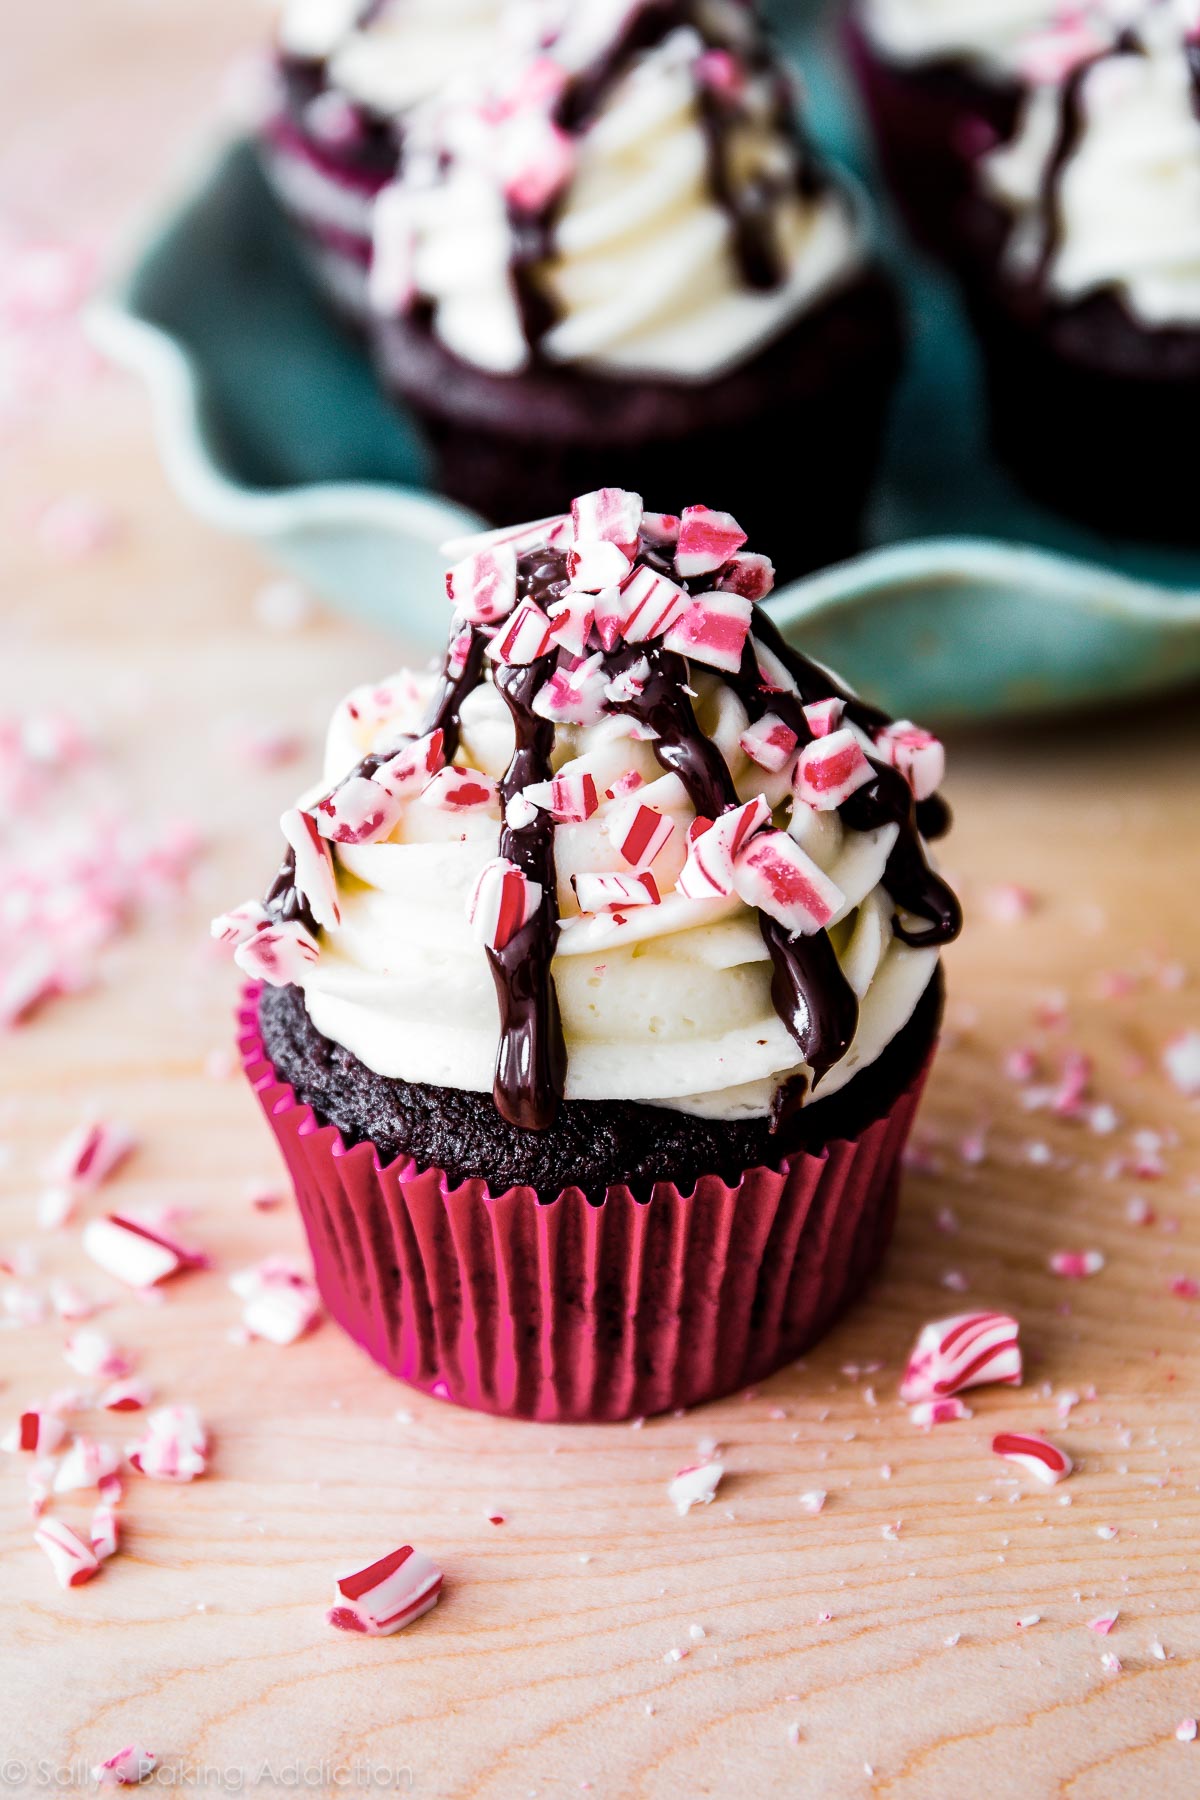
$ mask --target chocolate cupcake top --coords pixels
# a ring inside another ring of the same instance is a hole
[[[762,1117],[834,1092],[884,1051],[910,1018],[961,918],[954,896],[929,866],[923,841],[944,831],[949,818],[936,793],[945,762],[938,740],[865,704],[784,642],[758,603],[771,590],[772,570],[728,515],[693,506],[679,518],[646,512],[638,495],[608,489],[579,499],[571,514],[452,547],[450,645],[437,676],[402,675],[351,694],[332,721],[324,785],[282,818],[289,852],[264,905],[248,903],[214,924],[252,978],[302,987],[314,1026],[384,1077],[487,1092],[509,1122],[536,1130],[552,1125],[560,1098],[638,1100],[723,1119]]]
[[[1006,250],[1006,271],[1014,282],[1033,287],[1047,300],[1070,303],[1102,291],[1114,292],[1145,327],[1200,324],[1200,9],[1190,0],[1143,0],[1132,22],[1117,31],[1105,12],[1081,14],[1046,43],[1047,56],[1034,43],[1026,50],[1042,78],[1030,95],[1014,141],[985,158],[980,170],[984,190],[1011,212],[1013,223]]]
[[[789,81],[752,6],[740,0],[578,0],[533,10],[526,19],[552,20],[522,55],[499,66],[487,82],[462,83],[413,121],[402,177],[382,194],[377,207],[372,295],[381,316],[424,315],[442,344],[465,362],[493,373],[517,373],[533,360],[694,381],[715,377],[748,357],[854,273],[863,258],[863,234],[853,206],[819,169],[796,124]]]
[[[312,104],[318,109],[314,124],[336,134],[336,101],[362,108],[380,119],[395,118],[437,92],[449,79],[488,55],[497,36],[504,0],[285,0],[279,18],[278,47],[282,62],[317,79]]]

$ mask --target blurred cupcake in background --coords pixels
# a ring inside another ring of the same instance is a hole
[[[707,490],[724,494],[750,533],[789,517],[785,574],[851,553],[900,357],[901,337],[893,291],[875,261],[859,203],[816,159],[795,121],[791,88],[755,8],[732,0],[578,0],[540,51],[511,61],[488,82],[463,84],[413,123],[401,176],[379,196],[371,287],[378,362],[387,388],[421,417],[439,459],[442,490],[497,522],[558,512],[613,471],[678,503]]]
[[[1196,5],[1160,0],[1140,7],[1137,20],[1114,38],[1103,17],[1082,16],[1057,74],[1032,90],[1013,141],[980,163],[978,192],[963,217],[961,243],[968,296],[985,354],[994,438],[999,453],[1031,493],[1111,533],[1193,544],[1200,540],[1193,469],[1181,446],[1189,441],[1200,400],[1200,48]]]
[[[274,191],[298,226],[321,284],[340,311],[356,322],[364,317],[373,199],[398,167],[406,119],[412,108],[440,90],[447,80],[490,54],[503,8],[502,0],[284,0],[276,38],[277,104],[263,134],[264,160]]]

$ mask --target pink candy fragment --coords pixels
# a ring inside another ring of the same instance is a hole
[[[958,1315],[925,1325],[920,1332],[899,1391],[901,1400],[909,1404],[953,1395],[972,1386],[994,1384],[1019,1385],[1022,1378],[1022,1358],[1018,1340],[1019,1328],[1017,1320],[998,1312],[978,1312]]]
[[[135,1411],[144,1409],[150,1402],[152,1391],[148,1383],[140,1379],[134,1378],[113,1382],[99,1396],[96,1403],[99,1408],[110,1411]]]
[[[235,951],[235,962],[251,979],[264,981],[273,986],[302,985],[306,969],[318,960],[319,950],[316,940],[298,921],[283,921],[260,931]]]
[[[547,615],[552,624],[552,637],[554,642],[573,656],[583,657],[596,619],[596,597],[583,593],[570,593],[549,607]]]
[[[478,876],[468,900],[467,914],[477,939],[493,951],[502,951],[535,915],[543,899],[541,884],[530,880],[520,868],[505,858],[496,858],[485,865]]]
[[[930,798],[942,784],[945,776],[945,748],[935,736],[908,721],[899,721],[884,727],[875,735],[875,744],[882,760],[894,767],[905,777],[918,801]]]
[[[44,1519],[34,1530],[34,1540],[48,1558],[60,1586],[66,1590],[89,1582],[100,1570],[100,1561],[90,1545],[84,1542],[71,1527],[55,1519]]]
[[[325,929],[332,929],[340,923],[336,873],[329,844],[322,836],[315,819],[307,812],[293,807],[282,815],[280,825],[284,837],[295,854],[295,888],[305,899],[317,925]]]
[[[740,667],[744,648],[752,622],[752,603],[739,595],[713,592],[697,596],[687,611],[664,635],[663,642],[667,649],[727,673],[736,673]]]
[[[352,846],[377,842],[389,836],[399,820],[401,807],[399,799],[384,782],[352,774],[316,804],[315,815],[316,826],[322,837],[333,842]],[[428,774],[421,774],[419,786],[414,780],[416,792],[428,781]]]
[[[572,504],[571,512],[575,544],[581,545],[593,542],[606,542],[617,546],[629,562],[635,557],[644,510],[641,495],[616,488],[604,488],[577,498]]]
[[[158,1766],[158,1755],[133,1742],[91,1769],[92,1778],[99,1787],[126,1786],[138,1785],[149,1777]]]
[[[939,1424],[964,1420],[973,1417],[972,1411],[957,1397],[947,1396],[941,1398],[919,1401],[909,1407],[909,1420],[920,1428],[928,1430]]]
[[[597,723],[605,711],[605,692],[608,678],[604,671],[602,653],[596,652],[572,670],[557,669],[539,690],[533,701],[533,711],[539,716],[557,723],[567,723],[585,726]]]
[[[746,543],[746,535],[729,513],[713,510],[703,505],[688,507],[683,511],[676,550],[675,565],[678,573],[686,580],[721,569]]]
[[[89,1533],[91,1549],[101,1563],[116,1554],[119,1547],[119,1520],[115,1505],[103,1499],[92,1511]]]
[[[258,900],[249,900],[212,920],[210,929],[213,939],[235,949],[272,924],[270,916]]]
[[[1061,1250],[1052,1253],[1048,1260],[1048,1266],[1051,1273],[1062,1278],[1071,1279],[1082,1279],[1095,1275],[1103,1269],[1105,1262],[1104,1254],[1098,1250],[1078,1251]]]
[[[105,1334],[93,1328],[85,1328],[71,1334],[64,1347],[64,1357],[70,1367],[78,1374],[87,1378],[120,1379],[132,1372],[133,1358],[113,1343]]]
[[[81,1435],[74,1438],[69,1449],[60,1462],[53,1481],[53,1492],[60,1494],[99,1486],[117,1473],[120,1460],[118,1454],[109,1446]]]
[[[375,1636],[391,1636],[436,1606],[443,1584],[443,1572],[423,1553],[405,1545],[361,1570],[336,1579],[336,1603],[326,1619],[334,1628]]]
[[[546,655],[554,645],[554,623],[534,601],[525,598],[488,646],[487,654],[493,661],[511,665],[527,665]]]
[[[534,784],[524,790],[524,797],[535,807],[549,812],[556,823],[584,823],[598,810],[599,800],[594,780],[589,772],[559,774],[546,783]]]
[[[157,1409],[148,1416],[142,1437],[126,1451],[130,1462],[141,1474],[153,1479],[183,1483],[204,1475],[207,1465],[208,1436],[194,1407],[180,1404]]]
[[[604,872],[580,872],[570,878],[582,913],[620,913],[628,908],[661,904],[661,895],[653,876],[647,872],[628,875]]]
[[[306,1272],[286,1258],[273,1256],[231,1276],[229,1287],[243,1302],[242,1318],[244,1326],[251,1336],[283,1347],[294,1343],[313,1329],[321,1317],[321,1301],[315,1285]]]
[[[773,564],[767,556],[756,553],[742,551],[732,557],[722,570],[715,584],[719,591],[736,593],[749,600],[758,602],[767,598],[774,588],[775,572]]]
[[[693,604],[689,593],[665,576],[644,564],[638,566],[620,590],[620,601],[624,614],[621,626],[621,635],[626,643],[633,644],[646,642],[663,636],[680,622]]]
[[[813,737],[818,739],[830,736],[839,727],[846,703],[840,697],[831,697],[822,701],[810,703],[803,708],[805,718]]]
[[[377,768],[371,778],[372,783],[382,787],[394,800],[403,800],[423,791],[429,780],[445,766],[444,733],[440,728],[415,740]]]
[[[470,622],[478,624],[494,623],[508,616],[517,603],[517,553],[510,544],[498,543],[467,556],[446,574],[447,595],[456,610]]]
[[[571,585],[575,591],[591,595],[619,587],[631,573],[631,560],[619,546],[612,542],[598,540],[590,542],[579,542],[569,553],[569,561]]]
[[[44,1170],[47,1179],[68,1184],[78,1189],[92,1190],[100,1186],[126,1159],[136,1147],[137,1139],[126,1128],[115,1123],[95,1120],[80,1126],[63,1140],[49,1158]]]
[[[687,1467],[679,1471],[668,1485],[668,1496],[680,1516],[686,1516],[695,1504],[711,1504],[724,1473],[724,1467],[719,1461],[711,1460],[704,1463]]]
[[[421,793],[420,798],[423,804],[448,812],[461,812],[494,809],[498,802],[497,784],[491,776],[473,769],[465,769],[450,765],[440,769],[430,780]]]
[[[795,753],[798,741],[796,733],[776,714],[768,713],[747,728],[740,738],[740,747],[749,758],[761,767],[773,773],[782,772]]]
[[[760,795],[750,801],[727,812],[718,821],[695,820],[689,830],[689,847],[686,861],[677,881],[677,890],[688,899],[728,898],[735,890],[735,860],[749,840],[771,820],[771,809],[765,798]]]
[[[101,1268],[134,1289],[147,1289],[184,1269],[203,1267],[206,1258],[189,1250],[135,1219],[117,1214],[89,1221],[82,1234],[82,1246],[86,1254]]]
[[[742,900],[777,920],[792,935],[810,935],[824,928],[841,908],[845,898],[840,889],[786,832],[771,830],[758,835],[736,856],[733,883]]]
[[[676,832],[674,822],[656,810],[633,799],[615,810],[608,823],[610,839],[628,865],[639,873],[650,868]]]
[[[60,1447],[67,1430],[62,1421],[55,1413],[44,1408],[27,1408],[0,1441],[0,1449],[10,1453],[24,1453],[39,1456],[50,1456]]]
[[[872,766],[854,733],[849,728],[836,730],[816,739],[801,751],[795,775],[795,792],[798,799],[818,811],[833,811],[873,777]]]
[[[1200,1096],[1200,1029],[1192,1028],[1183,1031],[1170,1040],[1163,1051],[1162,1060],[1164,1071],[1180,1093],[1190,1098]]]
[[[1069,1477],[1074,1464],[1066,1452],[1048,1440],[1035,1435],[1009,1432],[995,1434],[992,1443],[993,1452],[1005,1459],[1019,1464],[1045,1485],[1054,1485]]]

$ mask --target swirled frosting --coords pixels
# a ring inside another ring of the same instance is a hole
[[[503,0],[387,0],[373,7],[364,0],[287,0],[279,20],[279,45],[283,54],[298,61],[324,64],[328,88],[386,118],[396,116],[441,90],[448,80],[487,55],[497,38]]]
[[[404,673],[350,694],[331,722],[323,782],[283,823],[292,851],[265,909],[251,905],[217,923],[249,973],[301,986],[315,1027],[384,1077],[487,1092],[516,1123],[546,1123],[553,1113],[530,1070],[568,1099],[641,1101],[721,1119],[765,1116],[786,1086],[803,1101],[836,1091],[876,1058],[908,1022],[958,921],[957,903],[927,865],[917,820],[941,830],[946,817],[933,795],[944,759],[936,741],[907,723],[896,727],[787,648],[751,597],[769,590],[770,564],[739,549],[745,539],[729,516],[693,507],[680,520],[644,514],[638,497],[607,490],[577,503],[576,515],[470,546],[447,580],[458,611],[441,677]]]
[[[1185,34],[1188,9],[1162,4],[1145,8],[1136,28],[1056,81],[1033,91],[1013,143],[991,154],[982,165],[983,184],[1015,215],[1008,256],[1018,278],[1036,270],[1050,292],[1068,302],[1105,289],[1116,290],[1134,316],[1150,327],[1200,322],[1200,109],[1195,71]]]
[[[405,170],[377,205],[373,299],[384,316],[428,307],[437,338],[461,360],[497,374],[517,373],[536,354],[548,362],[689,380],[711,379],[751,355],[852,274],[863,258],[862,226],[848,197],[817,176],[793,125],[786,85],[748,11],[725,0],[704,7],[681,0],[644,9],[645,33],[621,32],[616,20],[630,11],[583,0],[549,46],[505,69],[488,87],[465,90],[432,107],[411,132]]]
[[[1027,36],[1050,25],[1061,8],[1052,0],[866,0],[861,9],[863,24],[873,42],[895,61],[906,64],[960,61],[1002,76],[1018,73]]]

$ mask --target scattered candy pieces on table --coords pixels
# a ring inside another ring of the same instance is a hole
[[[697,1504],[711,1504],[724,1474],[724,1466],[715,1460],[681,1469],[668,1485],[668,1495],[680,1516],[684,1516]]]
[[[340,1630],[374,1636],[389,1636],[409,1625],[437,1604],[443,1584],[442,1571],[422,1552],[405,1545],[363,1569],[336,1579],[336,1604],[327,1615],[328,1623]]]

